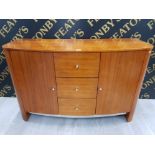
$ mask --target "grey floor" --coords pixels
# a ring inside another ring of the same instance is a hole
[[[104,134],[113,135],[133,135],[138,134],[143,135],[148,135],[155,134],[155,100],[138,100],[138,104],[136,110],[133,121],[131,123],[127,123],[124,116],[103,117],[99,118],[60,118],[50,116],[46,116],[32,115],[31,116],[28,122],[23,121],[20,114],[16,98],[8,98],[0,97],[0,134],[4,134],[11,135],[9,134],[22,135],[45,135],[49,134],[54,135],[62,135],[64,134],[69,135],[74,134],[83,135],[106,135]]]

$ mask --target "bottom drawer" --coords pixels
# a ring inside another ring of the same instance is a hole
[[[95,114],[96,100],[97,99],[58,99],[59,109],[59,114],[66,115],[82,115],[80,116],[89,115],[93,115]]]

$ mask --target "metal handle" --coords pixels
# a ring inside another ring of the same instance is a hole
[[[76,69],[79,69],[79,65],[77,63],[75,66]]]
[[[100,87],[99,90],[100,91],[102,91],[104,89]]]
[[[55,91],[55,88],[52,88],[52,91]]]
[[[75,88],[76,93],[78,90],[79,92],[79,88]]]
[[[77,107],[73,108],[77,111],[80,109]]]
[[[55,91],[55,88],[53,86],[51,89],[50,87],[50,91]]]

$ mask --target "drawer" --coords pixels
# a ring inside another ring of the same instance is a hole
[[[97,88],[98,78],[56,78],[57,84],[57,91],[58,97],[63,98],[96,98],[97,92]]]
[[[58,99],[59,109],[59,114],[66,115],[93,115],[95,114],[96,100],[97,99]]]
[[[77,53],[54,53],[54,59],[55,65],[56,77],[98,77],[99,68],[100,54],[101,53],[79,53],[75,52]]]

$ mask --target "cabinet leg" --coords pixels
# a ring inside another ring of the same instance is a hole
[[[127,112],[129,113],[125,114],[126,120],[129,122],[131,122],[133,117],[133,113],[131,112]]]
[[[30,117],[30,113],[26,112],[24,113],[22,113],[22,117],[24,121],[28,121],[29,117]]]

